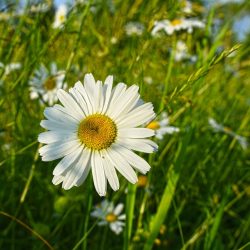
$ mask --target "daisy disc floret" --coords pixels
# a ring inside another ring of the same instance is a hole
[[[53,172],[54,177],[52,182],[56,185],[62,183],[63,189],[69,189],[82,184],[91,169],[95,188],[100,196],[105,196],[108,182],[113,190],[119,190],[119,182],[116,170],[119,172],[131,183],[137,183],[137,176],[134,170],[135,169],[144,174],[149,171],[150,166],[143,158],[138,156],[134,151],[149,153],[156,151],[158,147],[155,143],[147,138],[155,134],[154,129],[139,127],[143,124],[150,122],[155,116],[152,103],[143,103],[138,92],[139,88],[135,85],[128,87],[123,83],[118,83],[113,89],[113,76],[108,76],[104,83],[95,80],[92,74],[86,74],[84,80],[84,85],[79,80],[73,87],[69,89],[69,93],[61,89],[57,91],[57,96],[61,103],[45,109],[44,114],[47,119],[41,122],[41,126],[49,131],[40,134],[38,138],[39,142],[47,144],[39,149],[43,161],[50,161],[62,158],[55,168]]]

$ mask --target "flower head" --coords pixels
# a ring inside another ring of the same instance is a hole
[[[178,40],[176,44],[175,52],[174,54],[174,58],[176,62],[179,62],[183,60],[190,60],[191,62],[195,62],[197,60],[197,56],[193,55],[190,55],[188,52],[188,48],[186,44],[186,43],[181,40]]]
[[[179,128],[173,126],[169,126],[169,120],[168,116],[166,112],[163,112],[161,115],[159,120],[154,120],[150,122],[147,126],[147,128],[149,128],[155,130],[156,134],[155,135],[156,138],[162,140],[165,134],[172,134],[180,131]]]
[[[61,4],[58,8],[55,14],[55,19],[53,24],[52,25],[52,26],[54,29],[59,28],[63,28],[65,21],[66,23],[67,10],[67,6],[65,4]]]
[[[1,61],[0,63],[0,68],[3,68],[4,70],[4,74],[7,76],[8,75],[13,71],[21,69],[22,66],[21,63],[17,62],[18,63],[12,63],[4,65]]]
[[[128,36],[136,35],[139,36],[143,34],[145,28],[143,24],[138,22],[128,22],[125,26],[125,31]]]
[[[69,189],[83,183],[91,169],[95,187],[100,196],[105,196],[107,187],[107,180],[113,190],[119,190],[119,182],[116,171],[117,169],[130,183],[137,183],[137,176],[132,167],[144,174],[149,171],[150,167],[146,161],[133,152],[133,150],[148,153],[156,151],[158,146],[152,141],[146,138],[154,135],[154,130],[147,128],[137,127],[148,122],[154,118],[155,114],[151,103],[143,103],[138,92],[138,86],[134,85],[128,87],[123,83],[119,83],[116,87],[112,89],[113,81],[113,76],[108,76],[103,84],[100,80],[96,82],[92,74],[86,74],[84,80],[84,86],[80,81],[76,83],[74,87],[69,89],[69,94],[63,90],[58,90],[57,95],[62,105],[57,104],[52,107],[45,109],[44,114],[47,119],[41,122],[41,126],[49,131],[40,134],[38,140],[42,143],[49,144],[40,148],[40,153],[43,161],[50,161],[64,157],[57,165],[53,172],[53,183],[58,184],[62,182],[62,188]]]
[[[114,233],[119,234],[122,232],[123,228],[125,225],[124,221],[126,217],[125,214],[121,214],[124,206],[121,202],[115,208],[113,202],[110,202],[106,200],[103,200],[101,204],[96,206],[94,210],[91,214],[91,216],[100,219],[98,223],[99,226],[104,226],[109,224],[110,228]]]
[[[224,126],[224,125],[218,123],[215,119],[211,118],[209,118],[208,121],[209,125],[212,127],[215,132],[222,132],[231,136],[238,141],[244,151],[245,150],[248,148],[248,145],[249,147],[247,139],[244,137],[239,135],[233,131],[229,128]]]
[[[42,100],[50,105],[54,104],[58,99],[56,94],[58,89],[67,87],[67,85],[63,83],[65,75],[65,71],[58,71],[55,63],[51,63],[49,70],[43,65],[41,65],[39,69],[35,71],[34,76],[30,79],[29,83],[30,87],[30,98],[32,99],[36,99],[40,97],[41,97]]]
[[[179,19],[175,19],[171,21],[166,19],[164,20],[159,21],[155,21],[153,29],[150,33],[154,36],[158,34],[161,30],[165,31],[167,35],[171,35],[175,32],[183,30],[185,30],[189,33],[192,33],[194,28],[203,28],[205,27],[204,23],[198,20],[194,19],[186,19],[183,18]]]

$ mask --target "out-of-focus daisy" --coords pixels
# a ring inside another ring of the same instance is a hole
[[[197,59],[198,58],[194,55],[190,55],[188,52],[188,48],[185,42],[184,42],[180,40],[178,40],[176,44],[176,46],[174,56],[175,61],[178,62],[185,60],[190,60],[191,62],[195,62]]]
[[[224,126],[224,125],[218,123],[215,119],[211,118],[208,119],[209,124],[213,129],[216,132],[222,132],[231,136],[237,140],[241,146],[243,150],[245,150],[249,147],[248,142],[246,138],[237,134],[229,128]]]
[[[52,27],[56,29],[57,28],[63,28],[64,25],[66,21],[67,13],[67,6],[65,4],[61,4],[56,11],[55,15],[55,19],[52,25]]]
[[[41,121],[41,126],[50,131],[39,134],[39,142],[49,144],[39,149],[43,161],[50,161],[64,157],[58,164],[53,172],[53,183],[57,185],[61,183],[64,189],[69,189],[74,186],[78,186],[83,183],[91,169],[95,187],[100,196],[105,196],[107,187],[107,180],[113,190],[119,190],[119,182],[116,171],[117,170],[129,181],[133,184],[137,182],[137,176],[132,166],[137,170],[144,174],[149,171],[150,167],[146,161],[133,152],[133,150],[147,153],[151,153],[157,150],[158,146],[152,141],[146,138],[154,135],[154,130],[147,128],[137,127],[152,120],[155,116],[152,103],[143,103],[138,92],[139,88],[135,85],[128,87],[123,83],[119,83],[116,87],[112,89],[113,81],[113,76],[108,76],[103,84],[100,80],[96,82],[92,74],[86,74],[84,80],[84,86],[79,80],[72,89],[71,87],[68,93],[63,90],[58,90],[57,95],[62,105],[57,105],[45,109],[44,113],[47,120]]]
[[[36,5],[31,5],[30,10],[28,10],[32,13],[43,13],[48,11],[50,7],[47,3],[40,3]]]
[[[155,135],[156,138],[160,140],[163,139],[164,135],[167,134],[172,134],[180,131],[179,128],[173,126],[169,126],[169,120],[168,116],[166,112],[163,112],[161,115],[159,120],[155,120],[151,122],[147,125],[147,128],[155,130],[156,134]]]
[[[124,207],[123,203],[119,203],[115,208],[113,202],[109,202],[108,200],[103,200],[100,205],[95,206],[95,208],[91,215],[93,217],[100,219],[98,223],[99,226],[104,226],[109,225],[110,229],[117,235],[121,233],[125,225],[124,221],[126,218],[125,214],[121,214]]]
[[[175,57],[175,61],[179,62],[180,61],[181,61],[187,58],[188,56],[188,49],[186,43],[182,42],[184,41],[178,40],[176,44],[175,52],[174,57]]]
[[[9,75],[12,71],[18,70],[22,67],[21,63],[17,62],[18,63],[12,63],[5,65],[1,62],[0,63],[0,68],[3,68],[4,69],[4,73],[5,75]]]
[[[156,34],[162,30],[165,31],[168,35],[172,35],[175,32],[183,30],[187,30],[188,33],[192,33],[194,28],[204,28],[205,26],[205,24],[201,21],[194,19],[186,19],[180,18],[182,19],[177,19],[171,20],[173,21],[167,20],[155,21],[154,26],[151,32],[151,33],[153,36],[158,35]]]
[[[143,79],[145,83],[146,83],[150,85],[153,83],[153,80],[151,76],[145,76]]]
[[[65,89],[67,87],[66,83],[63,83],[65,75],[65,71],[59,71],[55,63],[51,63],[50,68],[48,69],[43,65],[41,65],[39,69],[34,72],[34,76],[30,79],[29,83],[30,87],[30,98],[32,99],[36,99],[40,97],[42,100],[50,105],[53,105],[58,99],[56,94],[58,89],[63,88]]]
[[[125,25],[125,31],[128,36],[132,36],[135,35],[139,36],[143,34],[145,28],[143,24],[138,22],[130,22]]]

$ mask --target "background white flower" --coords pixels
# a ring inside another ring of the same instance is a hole
[[[209,124],[213,129],[216,132],[222,132],[231,136],[237,140],[241,146],[243,150],[247,150],[247,149],[249,145],[247,139],[244,137],[239,135],[233,131],[229,128],[224,126],[223,125],[218,123],[215,119],[211,118],[208,119]]]
[[[126,218],[125,214],[121,214],[124,207],[123,203],[119,203],[115,208],[113,202],[110,202],[106,199],[102,201],[100,205],[95,206],[95,208],[91,215],[93,217],[100,219],[98,223],[99,226],[104,226],[109,225],[110,229],[115,233],[118,235],[122,232],[123,228],[125,225],[124,221]]]
[[[133,184],[137,182],[137,176],[132,167],[144,174],[149,171],[150,167],[146,161],[133,152],[133,150],[147,153],[151,153],[157,150],[158,146],[152,141],[146,138],[155,135],[152,129],[137,127],[152,120],[155,116],[152,103],[143,103],[138,92],[138,86],[133,85],[128,88],[124,83],[119,83],[116,87],[112,89],[113,81],[113,76],[108,76],[103,84],[100,80],[96,82],[92,74],[86,74],[84,80],[84,86],[80,81],[76,83],[74,87],[69,89],[69,94],[63,90],[59,90],[57,95],[63,106],[57,104],[50,108],[46,108],[44,114],[48,120],[43,120],[40,125],[49,131],[40,134],[38,138],[39,142],[49,144],[39,149],[43,161],[50,161],[64,157],[57,165],[53,172],[53,183],[57,185],[62,182],[62,188],[67,189],[83,184],[91,168],[95,187],[100,196],[104,196],[107,191],[107,180],[113,190],[119,190],[119,182],[116,169],[129,181]]]
[[[128,36],[137,35],[139,36],[143,34],[145,28],[143,24],[138,22],[130,22],[126,24],[125,27],[125,31]]]
[[[61,4],[56,11],[55,15],[55,19],[53,25],[52,23],[52,27],[56,29],[57,28],[63,28],[64,25],[66,21],[67,13],[67,6],[65,4]]]
[[[147,125],[147,129],[148,128],[155,130],[156,133],[155,136],[157,139],[162,140],[165,134],[172,134],[180,131],[179,128],[173,126],[169,126],[169,120],[168,116],[166,112],[163,112],[160,117],[159,121],[157,120],[155,120],[151,122]]]
[[[30,98],[33,99],[41,98],[42,100],[50,105],[53,105],[58,99],[56,94],[58,89],[62,88],[66,89],[67,88],[67,84],[63,82],[65,76],[65,72],[57,69],[57,65],[55,63],[51,63],[50,68],[48,69],[42,64],[38,70],[35,70],[34,75],[30,80],[29,82],[30,88]]]
[[[3,68],[4,70],[4,74],[7,75],[8,75],[13,71],[21,69],[22,66],[21,63],[18,62],[14,63],[6,64],[5,66],[1,61],[0,63],[0,68]]]
[[[192,33],[194,28],[204,28],[205,26],[205,25],[202,21],[195,19],[186,19],[183,18],[179,19],[175,19],[171,21],[166,19],[164,20],[159,21],[155,21],[154,26],[151,32],[152,35],[155,36],[162,30],[166,32],[166,34],[171,35],[176,31],[187,30],[188,33]]]

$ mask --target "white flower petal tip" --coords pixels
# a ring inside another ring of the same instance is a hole
[[[144,174],[150,170],[150,165],[141,157],[137,155],[134,151],[149,153],[157,152],[158,145],[149,138],[155,135],[155,129],[143,128],[142,125],[154,119],[155,115],[152,103],[144,103],[140,98],[138,85],[133,85],[129,87],[123,83],[118,83],[113,89],[113,76],[108,76],[104,82],[95,79],[91,73],[85,75],[83,82],[78,81],[68,92],[61,88],[57,92],[57,96],[61,104],[57,104],[44,110],[45,119],[41,121],[40,126],[48,130],[39,134],[38,142],[46,144],[38,150],[43,161],[49,161],[61,159],[54,169],[52,183],[56,185],[62,183],[62,188],[68,190],[75,186],[80,186],[85,180],[91,170],[95,188],[98,194],[102,197],[106,195],[107,191],[107,183],[116,192],[120,186],[117,171],[121,173],[129,182],[135,184],[138,180],[135,169]],[[109,224],[114,233],[119,233],[122,229],[121,225],[113,222]]]

